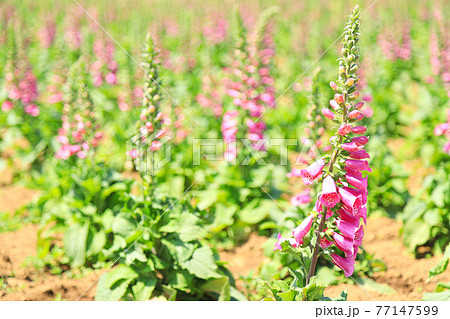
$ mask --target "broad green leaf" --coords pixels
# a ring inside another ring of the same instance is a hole
[[[184,270],[178,270],[172,269],[169,273],[166,279],[167,279],[167,283],[172,287],[179,290],[184,291],[188,291],[190,288],[193,277],[188,271]]]
[[[191,273],[200,278],[205,279],[214,278],[218,278],[222,276],[217,273],[217,266],[215,262],[211,248],[205,246],[195,250],[193,254],[192,258],[182,264],[182,267],[186,269]]]
[[[218,232],[223,229],[233,224],[235,222],[234,221],[233,217],[236,212],[238,208],[236,205],[233,205],[228,207],[221,204],[217,204],[215,213],[215,217],[214,221],[210,227],[213,232]]]
[[[143,262],[147,262],[147,258],[142,248],[142,245],[138,243],[135,243],[131,249],[127,251],[125,259],[126,264],[131,264],[136,260]]]
[[[102,231],[98,231],[98,232],[93,233],[92,238],[88,245],[87,254],[91,256],[95,255],[101,252],[105,245],[107,240],[106,238],[106,234]]]
[[[306,301],[316,301],[320,300],[324,298],[323,293],[326,287],[327,286],[321,285],[319,285],[313,282],[311,282],[306,286],[302,288],[301,289],[301,295],[306,297]]]
[[[219,191],[220,190],[214,189],[210,189],[196,193],[198,194],[199,202],[197,206],[201,211],[210,207],[218,201]]]
[[[266,200],[253,200],[252,202],[239,212],[239,219],[243,222],[249,224],[256,224],[260,222],[264,219],[269,216],[269,211],[273,208],[275,204]]]
[[[296,296],[298,292],[295,290],[289,290],[289,291],[278,293],[279,296],[285,301],[294,301],[295,297]]]
[[[182,264],[190,258],[194,252],[196,245],[192,243],[186,243],[175,237],[170,238],[166,238],[161,240],[161,242],[168,250],[172,258],[180,264]]]
[[[101,198],[105,199],[106,198],[110,195],[115,192],[128,190],[128,186],[124,183],[118,182],[120,183],[116,183],[104,189],[103,190],[101,193]]]
[[[443,185],[438,185],[433,191],[431,195],[431,199],[432,199],[436,206],[440,207],[444,207],[444,193],[447,187],[445,184],[441,184]]]
[[[450,289],[450,282],[446,283],[439,282],[436,288],[436,292],[440,292],[444,291],[448,289]]]
[[[75,224],[70,226],[65,233],[64,238],[64,248],[67,256],[70,258],[72,267],[79,267],[84,265],[86,256],[86,247],[88,234],[89,224],[85,223],[86,224]]]
[[[220,278],[219,278],[208,280],[205,284],[200,287],[201,290],[209,292],[213,292],[219,294],[219,301],[229,301],[230,299],[230,289],[229,278],[227,277],[222,277]]]
[[[109,272],[102,276],[98,283],[96,296],[95,299],[97,300],[110,301],[116,301],[121,299],[125,293],[128,288],[130,282],[138,277],[138,274],[134,270],[127,266],[123,265],[119,265],[113,269]]]
[[[431,269],[429,271],[429,278],[430,278],[437,275],[442,273],[447,269],[450,259],[450,245],[447,245],[443,258],[439,261],[437,265],[436,265]]]
[[[407,221],[404,227],[404,243],[409,249],[414,250],[418,246],[425,244],[429,239],[431,228],[427,223],[417,220],[413,220],[411,221]]]
[[[137,231],[137,226],[132,222],[124,217],[119,215],[115,217],[113,222],[112,224],[112,228],[113,232],[118,234],[122,236],[126,239],[127,238]]]
[[[334,270],[327,267],[321,267],[317,272],[317,277],[316,281],[318,284],[327,285],[333,284],[337,283],[338,279],[338,278],[335,274]]]
[[[171,219],[169,223],[161,227],[160,230],[162,232],[174,233],[178,233],[181,240],[187,242],[204,237],[208,231],[198,223],[200,222],[198,217],[190,213],[184,213],[176,218]]]
[[[136,284],[132,286],[132,290],[134,297],[135,300],[140,301],[145,301],[149,300],[152,293],[155,288],[157,282],[156,278],[152,277],[150,278],[146,278],[139,280]]]
[[[389,286],[385,284],[378,283],[373,280],[369,278],[359,278],[358,280],[358,284],[362,286],[363,288],[368,290],[377,292],[384,295],[388,295],[395,294],[396,290]]]
[[[425,301],[450,301],[450,290],[448,290],[444,291],[435,293],[425,293],[422,300]]]

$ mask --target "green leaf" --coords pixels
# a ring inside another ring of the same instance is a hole
[[[447,186],[444,184],[440,184],[442,185],[438,185],[433,191],[430,197],[437,207],[444,207],[444,191],[445,193]]]
[[[417,220],[407,221],[404,227],[404,243],[409,249],[414,250],[418,246],[425,244],[429,240],[431,228],[427,223]]]
[[[439,282],[436,288],[436,292],[440,292],[444,291],[448,289],[450,289],[450,282],[446,283]]]
[[[269,216],[270,210],[274,208],[275,203],[270,200],[253,200],[252,202],[239,212],[239,219],[243,222],[249,224],[257,224]]]
[[[201,226],[199,218],[192,214],[188,213],[184,213],[176,218],[170,220],[169,223],[161,227],[160,230],[162,232],[174,233],[178,233],[181,240],[187,242],[204,237],[208,231],[203,227]]]
[[[295,290],[290,290],[288,291],[277,294],[284,300],[282,301],[294,301],[295,297],[296,296],[298,292]]]
[[[128,287],[130,282],[138,277],[138,274],[131,268],[127,266],[123,265],[119,265],[109,272],[102,276],[98,283],[96,296],[94,300],[112,301],[116,301],[121,299],[125,293]]]
[[[205,246],[195,250],[191,259],[182,264],[183,268],[187,269],[191,273],[200,278],[205,279],[214,278],[218,278],[222,276],[217,273],[217,266],[215,262],[211,248]]]
[[[446,291],[435,293],[425,293],[422,300],[425,301],[450,301],[450,290],[446,290]]]
[[[215,189],[209,189],[204,191],[198,192],[197,198],[198,197],[199,198],[199,202],[196,206],[201,210],[203,210],[208,208],[215,204],[218,200],[219,192],[219,190]]]
[[[306,286],[302,288],[301,289],[301,295],[306,297],[306,301],[316,301],[320,300],[324,298],[323,293],[326,287],[327,286],[321,285],[319,285],[313,282],[311,282]]]
[[[126,264],[131,264],[136,260],[143,262],[147,262],[147,258],[142,248],[142,245],[138,243],[135,243],[133,246],[133,250],[128,250],[126,254],[125,260]]]
[[[93,256],[100,253],[104,247],[106,243],[107,239],[106,238],[106,234],[102,231],[98,231],[100,232],[95,232],[92,236],[92,240],[89,242],[88,246],[87,253],[89,256]],[[92,234],[92,229],[91,232]]]
[[[124,217],[123,217],[119,215],[115,217],[113,222],[112,225],[112,231],[122,236],[126,239],[137,231],[137,226],[132,222]]]
[[[110,195],[115,192],[122,191],[126,191],[128,190],[128,186],[124,183],[118,182],[120,183],[116,183],[104,189],[101,193],[101,198],[104,199],[108,197]]]
[[[161,243],[167,248],[173,259],[179,263],[180,265],[187,261],[191,257],[194,252],[196,245],[191,243],[186,243],[182,241],[176,237],[166,238],[161,240]]]
[[[220,278],[219,278],[208,280],[205,284],[200,287],[201,290],[209,292],[213,292],[219,294],[219,301],[229,301],[230,299],[230,289],[229,278],[227,277],[222,277]]]
[[[335,275],[335,271],[334,270],[327,267],[321,267],[317,272],[317,278],[316,282],[319,284],[326,285],[334,284],[337,283],[338,279],[339,278]]]
[[[233,205],[228,207],[224,205],[220,204],[217,204],[215,213],[215,217],[214,221],[210,227],[213,232],[218,232],[227,227],[233,225],[234,221],[233,217],[236,212],[238,208],[236,205]]]
[[[87,239],[88,235],[89,223],[83,224],[74,224],[69,227],[65,233],[64,238],[64,248],[67,256],[70,258],[72,267],[79,267],[84,265],[86,256],[86,249]]]
[[[446,249],[445,250],[443,258],[438,262],[438,264],[433,267],[433,268],[429,270],[429,278],[430,278],[437,275],[442,273],[447,269],[450,259],[450,245],[447,245]]]
[[[176,289],[183,291],[188,291],[190,288],[193,277],[188,271],[184,270],[171,270],[168,275],[167,278],[168,285]]]
[[[332,301],[347,301],[348,294],[347,289],[346,289],[342,291],[338,297],[334,298],[329,298],[331,302]]]
[[[395,294],[396,290],[389,286],[385,284],[378,283],[373,280],[369,278],[359,278],[358,280],[358,284],[362,286],[363,288],[368,290],[377,292],[384,295],[388,295]]]
[[[145,301],[149,300],[152,293],[156,286],[157,281],[156,278],[152,277],[150,278],[146,278],[142,280],[139,280],[136,284],[132,286],[132,290],[134,297],[135,300],[140,301]]]

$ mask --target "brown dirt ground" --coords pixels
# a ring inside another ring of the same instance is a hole
[[[236,281],[236,285],[238,289],[242,289],[243,285],[239,277],[240,275],[244,276],[248,275],[251,271],[256,274],[261,264],[269,261],[268,257],[264,256],[262,247],[268,238],[260,236],[254,233],[251,233],[247,242],[228,251],[220,251],[219,253],[221,261],[227,262],[227,267],[233,275]]]
[[[52,300],[60,297],[65,300],[75,300],[96,280],[97,276],[95,273],[90,273],[87,277],[80,279],[76,279],[65,276],[61,276],[53,275],[47,272],[39,271],[34,268],[25,266],[28,257],[36,255],[37,236],[38,226],[30,224],[17,231],[5,233],[0,233],[0,279],[3,278],[3,282],[0,286],[0,300]],[[12,178],[12,171],[8,169],[0,173],[0,211],[13,214],[15,210],[20,208],[29,202],[37,195],[37,191],[11,184]],[[95,293],[95,287],[93,287],[80,300],[93,300]]]

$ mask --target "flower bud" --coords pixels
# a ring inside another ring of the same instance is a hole
[[[353,78],[349,78],[346,82],[345,84],[348,88],[349,87],[353,85],[355,81]]]
[[[342,136],[346,135],[352,131],[352,126],[349,124],[342,124],[339,128],[338,130],[338,134]]]
[[[334,100],[330,100],[330,101],[329,103],[332,108],[336,110],[340,108],[339,104]]]
[[[322,114],[327,118],[333,120],[335,118],[335,114],[329,109],[327,108],[323,108],[322,110]]]
[[[359,110],[360,109],[364,106],[364,102],[358,102],[355,106],[355,108]]]
[[[331,81],[329,84],[332,90],[333,89],[335,91],[339,90],[338,89],[338,87],[337,84],[335,82]]]
[[[339,104],[341,104],[345,101],[344,100],[343,96],[339,94],[335,94],[334,97],[335,101]]]
[[[357,110],[355,110],[351,111],[348,115],[348,116],[350,119],[354,119],[358,118],[361,114],[361,112]]]

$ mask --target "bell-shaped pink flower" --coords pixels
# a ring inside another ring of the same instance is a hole
[[[354,152],[359,150],[360,148],[360,147],[357,143],[353,142],[348,142],[350,143],[343,143],[341,146],[345,151]]]
[[[359,227],[360,217],[358,216],[354,216],[351,214],[342,209],[341,209],[338,211],[339,219],[351,224],[355,227]]]
[[[361,149],[356,151],[350,152],[349,156],[352,158],[357,159],[363,159],[370,158],[369,154],[364,150]]]
[[[360,146],[364,145],[368,143],[369,139],[367,136],[359,136],[352,138],[352,142],[358,144],[356,145]]]
[[[359,160],[347,159],[345,163],[346,167],[356,170],[361,171],[365,170],[366,171],[372,172],[371,168],[369,166],[367,161],[365,160]]]
[[[322,193],[320,197],[320,202],[327,207],[330,208],[334,207],[340,200],[339,194],[337,193],[336,189],[336,185],[334,179],[329,175],[327,175],[323,181],[322,189]]]
[[[337,248],[344,252],[346,257],[351,256],[353,256],[354,252],[353,239],[349,239],[338,233],[334,232],[333,232],[332,236],[334,240],[334,244],[335,244]]]
[[[312,200],[310,194],[309,196],[309,192],[305,192],[297,194],[291,198],[291,204],[296,207],[301,205],[304,204],[310,203]]]
[[[357,178],[363,179],[362,178],[362,172],[348,167],[345,167],[346,172],[351,175]]]
[[[362,241],[364,236],[364,230],[362,224],[355,233],[354,240],[354,244],[358,246],[358,247],[362,245]]]
[[[333,263],[339,268],[343,270],[346,277],[350,277],[353,273],[354,271],[354,267],[355,259],[351,257],[345,258],[333,253],[334,254],[330,254]]]
[[[332,245],[334,243],[325,238],[322,238],[320,243],[320,247],[323,249],[325,249]]]
[[[365,205],[361,207],[357,215],[357,217],[362,218],[363,218],[364,223],[366,226],[367,222],[367,208]]]
[[[294,229],[293,230],[293,235],[297,244],[299,245],[303,244],[303,238],[310,230],[314,219],[314,215],[309,215],[301,224]]]
[[[338,229],[342,234],[345,237],[349,239],[354,240],[356,232],[357,232],[358,228],[358,226],[355,226],[353,223],[338,219],[335,221]]]
[[[309,185],[313,183],[313,182],[321,173],[325,165],[325,161],[322,159],[320,159],[315,162],[306,168],[301,170],[300,174],[302,178],[305,185]]]
[[[357,126],[352,128],[352,132],[356,134],[363,134],[367,131],[367,127],[363,126]]]
[[[345,176],[346,181],[351,185],[357,188],[365,191],[366,190],[368,185],[367,180],[369,178],[365,177],[365,178],[355,176],[351,174],[347,173]]]
[[[367,192],[368,191],[359,189],[348,187],[344,187],[345,190],[358,197],[359,196],[361,197],[361,201],[362,205],[361,206],[366,204],[367,202]]]

